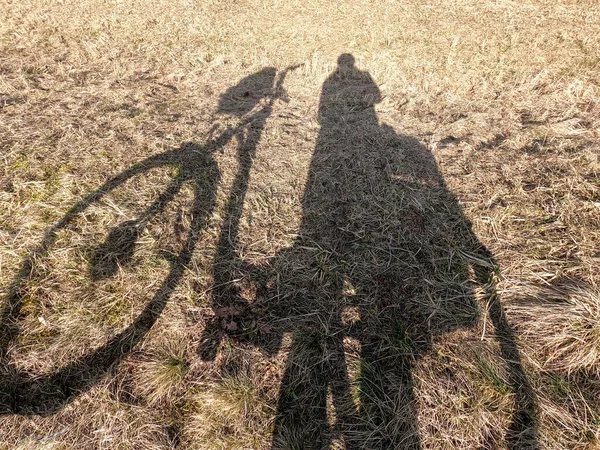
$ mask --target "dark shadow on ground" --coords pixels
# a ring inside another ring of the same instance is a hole
[[[379,124],[374,107],[382,99],[378,88],[368,73],[356,69],[352,55],[340,55],[337,68],[323,84],[318,116],[321,127],[303,198],[303,221],[296,244],[271,261],[279,277],[279,295],[285,299],[276,308],[278,317],[292,317],[293,342],[280,392],[272,448],[327,448],[334,437],[343,440],[347,448],[392,449],[420,449],[411,367],[428,348],[435,337],[462,327],[473,326],[480,319],[473,293],[473,278],[486,290],[489,312],[496,330],[516,401],[514,418],[505,438],[510,449],[535,448],[535,399],[523,369],[513,331],[507,321],[494,286],[497,264],[475,235],[455,198],[446,186],[432,154],[414,138],[397,135],[389,126]],[[344,353],[344,336],[354,337],[360,344],[359,381],[355,391],[350,384]],[[326,415],[328,394],[336,414],[332,425]]]
[[[172,293],[181,279],[191,259],[199,237],[214,206],[216,191],[220,175],[212,154],[235,137],[240,148],[240,171],[236,179],[236,194],[245,189],[252,159],[245,154],[253,154],[277,96],[281,91],[285,72],[276,79],[276,69],[266,68],[245,78],[237,85],[227,90],[221,98],[217,112],[239,117],[241,122],[234,128],[230,128],[205,145],[187,143],[178,148],[146,159],[113,178],[69,210],[59,222],[47,231],[41,243],[27,258],[11,286],[0,316],[0,360],[2,372],[0,382],[0,414],[50,414],[56,412],[77,395],[87,390],[121,361],[144,337],[159,317]],[[190,229],[178,255],[170,260],[170,270],[167,277],[134,322],[102,346],[48,375],[38,375],[20,372],[11,362],[11,352],[18,339],[24,292],[34,268],[34,262],[45,256],[55,245],[59,231],[67,228],[90,206],[100,201],[107,194],[133,177],[141,175],[153,168],[165,166],[175,167],[177,173],[168,186],[158,197],[137,219],[124,222],[110,231],[104,242],[97,246],[92,256],[89,271],[90,278],[97,280],[114,276],[121,266],[127,265],[134,256],[136,241],[150,221],[165,208],[187,182],[192,184],[194,193]]]
[[[285,332],[293,336],[279,395],[271,449],[329,449],[334,440],[342,441],[347,449],[421,449],[412,373],[413,364],[429,349],[436,337],[460,328],[475,326],[480,319],[480,307],[474,298],[474,288],[482,288],[509,375],[509,383],[515,397],[515,411],[510,428],[506,432],[506,446],[512,449],[536,448],[536,400],[522,366],[515,337],[502,308],[494,285],[498,269],[493,257],[475,235],[458,202],[446,186],[431,152],[413,138],[396,134],[392,128],[379,123],[374,107],[381,99],[380,91],[368,73],[356,69],[352,55],[340,55],[337,69],[327,79],[322,88],[318,117],[321,127],[303,198],[303,220],[296,243],[273,258],[261,275],[256,268],[245,277],[261,279],[257,303],[262,303],[273,332],[254,341],[272,354],[280,347]],[[250,307],[235,289],[234,276],[222,268],[235,266],[235,245],[222,236],[214,267],[215,284],[214,306],[224,312],[215,319],[231,326],[239,336],[253,334],[247,327]],[[358,376],[350,380],[344,337],[353,338],[358,344],[359,363]],[[210,361],[216,354],[219,338],[211,335],[223,332],[215,327],[208,331],[200,355]],[[239,216],[236,206],[223,228],[236,236]],[[234,275],[242,277],[243,268]]]
[[[220,313],[206,327],[199,352],[204,360],[214,359],[225,330],[237,337],[249,339],[244,318],[255,313],[232,281],[242,270],[249,279],[262,280],[258,296],[265,300],[260,308],[272,325],[272,332],[254,341],[271,353],[280,348],[285,332],[293,335],[278,400],[272,443],[272,449],[321,449],[340,439],[348,449],[421,449],[412,373],[415,362],[429,350],[436,337],[460,328],[473,327],[481,318],[473,289],[483,288],[515,399],[515,413],[505,438],[510,449],[536,448],[536,401],[522,366],[514,333],[506,318],[494,286],[498,268],[489,251],[481,244],[438,170],[433,155],[415,139],[397,133],[379,122],[374,107],[382,99],[378,88],[368,73],[356,69],[352,55],[341,55],[336,69],[323,84],[318,117],[321,127],[302,202],[303,220],[295,244],[274,257],[267,268],[246,267],[237,254],[238,231],[253,158],[275,98],[281,95],[285,70],[276,81],[276,69],[268,68],[243,80],[223,95],[218,111],[242,117],[241,123],[203,146],[192,144],[149,158],[115,177],[72,208],[46,235],[39,247],[32,252],[12,284],[0,318],[0,355],[3,371],[0,389],[0,413],[52,414],[93,385],[125,357],[153,326],[183,275],[214,204],[219,175],[212,153],[234,138],[238,141],[239,168],[225,206],[225,217],[213,264],[213,308]],[[93,253],[89,277],[100,279],[112,276],[132,259],[137,238],[152,219],[177,195],[184,183],[192,182],[195,194],[190,231],[164,282],[134,322],[104,345],[48,375],[21,373],[9,360],[19,334],[23,293],[36,261],[54,247],[59,231],[70,226],[77,216],[127,180],[159,166],[173,166],[179,172],[160,196],[136,219],[115,227]],[[348,368],[347,338],[353,338],[359,358],[359,368]],[[328,417],[328,404],[335,414]],[[352,382],[350,370],[358,374]]]

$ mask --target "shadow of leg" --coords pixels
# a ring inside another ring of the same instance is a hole
[[[279,394],[272,444],[272,450],[314,449],[318,450],[326,447],[325,435],[329,429],[327,418],[327,386],[328,382],[324,358],[325,343],[322,335],[317,332],[309,332],[302,334],[297,332],[294,336]]]
[[[352,395],[350,382],[342,334],[338,333],[331,339],[332,353],[328,362],[328,375],[335,414],[335,427],[334,432],[340,435],[346,450],[355,450],[360,448],[364,448],[364,427]]]
[[[394,342],[381,339],[377,340],[367,336],[367,341],[362,344],[360,383],[361,416],[365,422],[366,432],[369,442],[364,448],[377,449],[404,449],[417,450],[421,448],[420,438],[418,432],[416,403],[413,387],[412,369],[413,359],[412,349],[399,347]]]

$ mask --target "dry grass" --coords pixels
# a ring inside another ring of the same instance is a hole
[[[340,448],[499,448],[592,449],[600,446],[600,139],[600,8],[595,1],[354,1],[82,1],[0,0],[0,287],[3,328],[0,332],[0,448],[199,449]],[[359,69],[368,72],[382,93],[374,111],[345,103],[334,78],[329,92],[320,92],[342,53],[353,53]],[[339,119],[319,116],[320,102]],[[259,70],[238,90],[227,90]],[[281,70],[301,63],[282,80]]]

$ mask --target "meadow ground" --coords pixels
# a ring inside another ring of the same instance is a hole
[[[592,449],[600,446],[600,6],[595,0],[307,1],[77,0],[0,0],[0,449],[266,449],[271,448]]]

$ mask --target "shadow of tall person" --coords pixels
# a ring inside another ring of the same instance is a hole
[[[72,207],[61,220],[48,230],[39,246],[25,259],[4,300],[0,318],[0,414],[50,414],[55,413],[80,394],[93,386],[129,354],[155,324],[190,263],[199,238],[213,209],[220,175],[213,153],[235,138],[239,147],[240,169],[236,179],[236,186],[246,186],[251,160],[245,157],[246,149],[254,149],[260,139],[267,120],[271,113],[276,89],[281,90],[282,76],[276,86],[276,68],[266,68],[246,77],[222,95],[217,112],[239,118],[239,123],[234,127],[228,128],[206,144],[185,143],[178,148],[147,158],[117,175]],[[105,240],[96,246],[92,256],[88,276],[95,281],[109,278],[128,265],[134,256],[137,241],[146,227],[160,218],[160,214],[187,183],[192,186],[194,197],[189,213],[191,219],[187,236],[182,241],[179,252],[169,259],[169,272],[155,292],[148,296],[146,305],[132,323],[101,346],[49,373],[33,374],[20,370],[12,361],[13,354],[19,351],[20,322],[24,319],[23,302],[29,283],[34,283],[35,266],[55,248],[60,231],[71,227],[86,210],[99,202],[108,194],[129,180],[158,167],[174,168],[176,174],[166,188],[136,219],[123,222],[108,232]]]
[[[389,127],[379,123],[374,107],[381,99],[381,93],[369,74],[356,68],[352,55],[344,54],[338,58],[338,66],[322,86],[318,117],[321,126],[302,201],[303,219],[295,244],[272,259],[270,266],[275,279],[271,312],[280,336],[291,331],[292,341],[279,394],[272,444],[273,449],[328,449],[335,440],[348,449],[421,449],[412,373],[415,362],[431,347],[436,337],[460,328],[475,326],[480,316],[473,290],[478,285],[485,291],[490,312],[510,376],[510,382],[516,398],[514,420],[505,437],[510,448],[535,448],[535,401],[522,368],[515,340],[497,297],[494,284],[496,265],[491,255],[474,234],[456,199],[446,186],[432,154],[414,138],[398,135]],[[348,366],[347,353],[358,355],[358,367]]]

